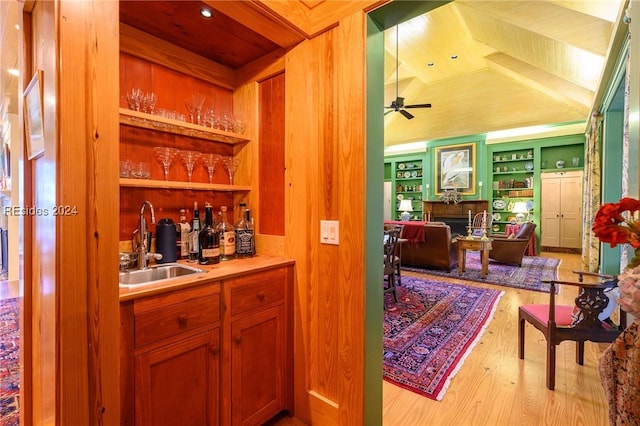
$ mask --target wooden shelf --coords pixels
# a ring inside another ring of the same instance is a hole
[[[121,187],[133,187],[144,188],[165,189],[188,190],[208,191],[209,190],[223,192],[251,191],[251,186],[218,184],[214,184],[195,182],[170,181],[162,180],[138,179],[120,178],[119,181]]]
[[[205,127],[182,121],[164,118],[159,116],[131,110],[124,108],[120,108],[120,123],[125,125],[157,131],[225,143],[235,145],[233,144],[245,143],[250,140],[244,136],[236,133]]]

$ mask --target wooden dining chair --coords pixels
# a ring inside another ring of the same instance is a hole
[[[396,262],[398,246],[399,246],[400,232],[398,228],[384,229],[384,242],[383,259],[384,263],[383,274],[383,294],[391,293],[393,294],[394,302],[398,304],[397,290],[396,292],[397,278],[397,267]]]
[[[385,230],[392,229],[397,229],[399,232],[399,241],[396,247],[396,255],[394,259],[394,262],[396,269],[397,284],[402,285],[401,269],[402,259],[402,246],[404,242],[403,237],[404,229],[404,225],[398,224],[385,224],[384,227]]]
[[[565,340],[576,341],[576,362],[580,365],[584,365],[584,341],[590,341],[600,343],[609,343],[615,340],[626,327],[626,314],[618,305],[618,324],[606,318],[601,318],[602,313],[611,301],[606,293],[617,286],[617,280],[615,276],[586,272],[573,271],[579,275],[579,282],[547,280],[541,282],[549,284],[549,304],[531,304],[519,306],[518,327],[518,353],[520,359],[524,359],[525,335],[525,323],[528,322],[543,333],[547,342],[546,361],[546,384],[548,389],[555,390],[556,346]],[[574,305],[555,305],[556,285],[567,285],[580,287],[580,294],[576,297]],[[606,281],[601,281],[594,283],[582,283],[584,276],[592,276]]]
[[[477,237],[481,237],[483,233],[483,228],[482,224],[484,213],[485,212],[481,212],[476,214],[473,218],[472,225],[472,236]],[[491,232],[493,218],[491,214],[487,213],[486,218],[486,222],[485,227],[488,236]]]

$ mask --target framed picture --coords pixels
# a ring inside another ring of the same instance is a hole
[[[43,70],[38,70],[32,78],[24,93],[25,125],[27,149],[27,159],[33,159],[44,153],[43,116]]]
[[[475,194],[475,143],[438,147],[435,148],[435,172],[436,194],[441,194],[446,190],[451,190],[456,189],[459,193],[464,194],[471,195]]]

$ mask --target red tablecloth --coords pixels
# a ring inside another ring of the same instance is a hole
[[[531,256],[535,256],[537,254],[536,245],[537,247],[536,240],[536,235],[537,234],[533,233],[529,241],[529,243],[525,251],[525,255]],[[505,236],[516,235],[520,229],[522,225],[520,224],[507,224],[505,227]]]
[[[390,224],[403,225],[404,227],[403,231],[402,238],[407,240],[412,243],[417,244],[425,241],[425,231],[424,227],[427,222],[421,221],[395,221],[385,220],[384,223],[386,225]]]

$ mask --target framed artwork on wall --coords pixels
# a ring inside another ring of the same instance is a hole
[[[43,70],[38,70],[32,78],[24,93],[25,124],[27,151],[27,159],[33,159],[44,153],[43,114]]]
[[[475,194],[475,145],[474,143],[448,146],[435,147],[435,190],[436,194],[441,194],[446,190],[455,190],[461,194],[470,195]]]

